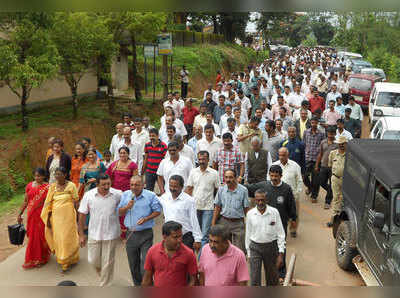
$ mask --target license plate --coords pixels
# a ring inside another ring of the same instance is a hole
[[[363,101],[363,97],[361,96],[352,96],[354,97],[356,101],[358,101],[362,102]]]

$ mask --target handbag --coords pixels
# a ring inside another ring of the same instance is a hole
[[[10,243],[14,245],[22,245],[23,243],[26,232],[25,228],[23,224],[17,224],[19,223],[12,225],[8,225],[8,230]]]

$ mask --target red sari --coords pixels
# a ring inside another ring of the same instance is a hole
[[[50,257],[50,250],[45,239],[45,233],[44,235],[45,226],[40,216],[42,211],[43,205],[45,201],[49,187],[49,184],[44,184],[34,187],[31,181],[26,188],[26,195],[28,196],[27,217],[27,229],[26,234],[28,238],[28,244],[26,249],[24,268],[26,269],[40,266],[47,263]]]

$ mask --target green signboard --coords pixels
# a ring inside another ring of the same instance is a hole
[[[172,37],[171,33],[162,33],[164,34],[159,34],[157,39],[158,43],[158,54],[161,55],[172,55]]]

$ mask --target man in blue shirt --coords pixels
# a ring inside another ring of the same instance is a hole
[[[287,131],[288,133],[288,140],[287,140],[282,141],[280,147],[285,147],[288,149],[289,153],[289,159],[294,161],[298,163],[301,168],[301,171],[304,176],[305,168],[305,147],[304,143],[297,137],[296,127],[290,126]]]
[[[120,216],[125,216],[124,223],[128,230],[126,249],[130,270],[135,287],[141,285],[144,272],[144,264],[147,252],[153,244],[153,234],[154,218],[160,215],[161,211],[161,206],[156,196],[153,192],[144,189],[144,185],[140,176],[135,176],[131,178],[130,185],[131,190],[125,191],[122,196],[120,203],[118,207],[118,212]]]

